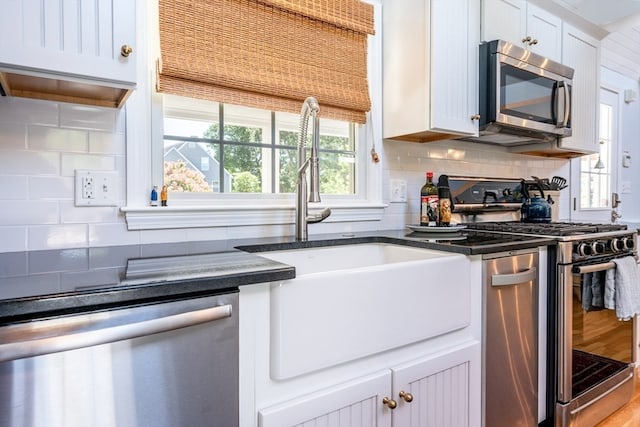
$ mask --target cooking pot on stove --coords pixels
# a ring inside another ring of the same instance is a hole
[[[521,182],[521,190],[523,197],[523,203],[521,207],[521,222],[535,222],[546,223],[551,222],[552,216],[552,210],[551,205],[545,198],[542,188],[538,182],[532,183],[528,183],[523,180]],[[536,187],[540,195],[531,197],[529,192],[529,187]]]

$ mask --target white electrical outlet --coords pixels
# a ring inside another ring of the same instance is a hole
[[[118,198],[117,193],[117,185],[118,177],[116,172],[110,172],[83,170],[75,170],[75,206],[116,206]]]
[[[87,176],[81,176],[81,185],[82,199],[95,199],[95,184],[93,175],[89,175]]]

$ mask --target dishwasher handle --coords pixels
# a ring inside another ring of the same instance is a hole
[[[63,334],[24,341],[17,341],[0,344],[0,362],[3,362],[72,350],[121,341],[173,330],[231,317],[232,313],[232,304],[228,304],[209,308],[203,309],[126,324],[72,334]]]
[[[491,286],[507,286],[520,284],[529,282],[535,280],[536,276],[537,269],[534,267],[530,268],[521,272],[509,274],[495,274],[491,276]]]

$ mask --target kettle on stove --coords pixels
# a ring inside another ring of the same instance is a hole
[[[523,197],[523,203],[521,207],[521,222],[531,222],[546,223],[551,222],[552,216],[552,210],[551,205],[545,198],[543,190],[538,182],[532,183],[528,183],[523,179],[521,182],[521,190]],[[539,190],[540,196],[531,197],[528,188],[530,186],[535,187]]]

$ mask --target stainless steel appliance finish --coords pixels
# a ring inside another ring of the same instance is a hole
[[[479,126],[481,136],[469,139],[476,141],[511,146],[525,145],[535,142],[555,142],[560,138],[571,136],[571,89],[574,70],[561,64],[501,40],[496,40],[480,44],[479,53],[479,72],[480,88],[479,97],[480,119]]]
[[[601,316],[595,317],[584,311],[580,299],[580,280],[584,274],[615,268],[611,259],[636,255],[635,245],[637,233],[620,224],[600,224],[566,223],[530,224],[518,222],[484,222],[469,226],[475,229],[500,233],[553,237],[556,241],[555,258],[549,260],[550,267],[555,265],[555,273],[548,283],[549,293],[553,298],[549,303],[550,317],[548,334],[553,340],[547,344],[552,352],[549,360],[555,361],[556,371],[548,384],[548,390],[555,390],[554,400],[549,401],[548,406],[555,406],[553,417],[556,426],[591,427],[608,416],[631,398],[634,388],[633,363],[638,358],[634,351],[635,321],[619,322],[612,310],[604,310]],[[589,345],[589,340],[580,338],[586,334],[592,335],[591,341],[598,345]],[[622,349],[614,347],[613,342],[622,344]]]
[[[489,427],[514,426],[538,426],[538,254],[537,250],[512,253],[501,253],[483,257],[483,294],[484,301],[483,356],[484,394],[484,426]]]
[[[635,249],[636,233],[627,230],[579,237],[574,235],[558,243],[557,266],[558,299],[557,304],[558,321],[557,350],[558,369],[557,398],[555,417],[555,426],[572,426],[587,427],[594,426],[623,405],[632,397],[634,389],[634,370],[633,363],[636,358],[634,341],[636,321],[619,321],[612,310],[590,312],[582,309],[580,284],[585,274],[604,271],[615,267],[613,258],[637,255]]]
[[[151,426],[155,427],[206,426],[238,426],[238,293],[234,293],[206,296],[33,320],[0,326],[0,425],[7,427],[22,427]]]

